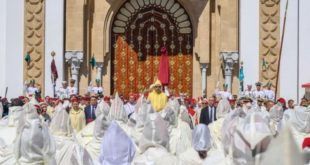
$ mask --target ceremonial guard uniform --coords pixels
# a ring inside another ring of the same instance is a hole
[[[70,81],[70,86],[66,88],[70,89],[69,90],[69,96],[73,95],[77,95],[78,93],[77,92],[77,88],[73,85],[75,85],[75,81],[76,80],[72,79]]]
[[[28,96],[35,95],[37,95],[35,94],[39,92],[39,91],[35,86],[35,80],[31,80],[30,83],[30,85],[27,89],[27,94]]]
[[[70,94],[70,92],[67,86],[67,82],[65,81],[62,82],[62,87],[61,87],[57,90],[57,94],[60,99],[69,98]]]
[[[274,100],[275,98],[275,93],[271,88],[271,83],[268,83],[267,85],[267,89],[264,90],[264,92],[266,99],[270,100]]]
[[[218,91],[217,90],[216,95],[221,97],[222,98],[228,99],[226,100],[232,99],[232,95],[228,90],[227,92],[228,85],[226,84],[223,85],[224,90],[222,91]]]

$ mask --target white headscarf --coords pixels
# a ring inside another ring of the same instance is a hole
[[[117,93],[116,93],[115,97],[112,102],[111,105],[110,111],[108,117],[108,118],[111,122],[113,120],[124,121],[122,122],[127,123],[128,117],[125,110],[124,109],[124,104],[122,100],[120,98]]]
[[[51,122],[50,127],[51,132],[53,135],[64,136],[68,137],[72,135],[73,131],[70,120],[69,116],[65,109],[61,109],[56,111],[54,116]]]
[[[296,143],[293,139],[295,139],[294,138],[291,131],[289,127],[284,127],[284,129],[280,132],[278,136],[271,141],[267,150],[262,156],[261,165],[280,164],[282,164],[303,165],[304,163],[302,156]]]
[[[194,129],[192,133],[192,144],[195,150],[198,151],[208,151],[211,147],[211,138],[210,131],[207,125],[203,124],[198,124]]]
[[[149,115],[143,129],[143,135],[141,139],[140,140],[139,147],[142,152],[144,152],[144,151],[148,149],[146,148],[160,146],[167,148],[169,143],[169,135],[166,121],[164,121],[158,113],[153,113]]]
[[[135,148],[134,144],[130,138],[127,135],[119,126],[115,121],[112,121],[105,135],[104,136],[101,146],[101,151],[100,156],[99,158],[102,165],[128,165],[132,162],[135,155]]]

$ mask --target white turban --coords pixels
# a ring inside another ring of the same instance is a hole
[[[211,138],[210,131],[207,125],[203,124],[198,124],[194,129],[192,135],[192,144],[195,150],[198,151],[208,151],[211,147]]]

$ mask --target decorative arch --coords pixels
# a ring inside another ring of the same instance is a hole
[[[192,84],[193,60],[192,56],[193,46],[193,32],[190,18],[185,10],[180,3],[175,0],[128,0],[121,6],[116,14],[112,23],[111,34],[111,79],[112,85],[111,92],[117,91],[125,95],[131,92],[138,92],[149,87],[154,81],[158,73],[160,57],[160,48],[164,46],[168,48],[169,61],[170,79],[169,88],[175,93],[185,93],[192,94]]]
[[[116,18],[114,22],[113,32],[116,33],[124,33],[134,16],[140,11],[151,6],[155,6],[160,8],[163,10],[173,18],[177,26],[179,33],[186,34],[192,33],[192,30],[190,20],[188,15],[186,11],[180,4],[180,3],[174,0],[131,0],[127,2],[119,9],[119,13],[116,16]]]

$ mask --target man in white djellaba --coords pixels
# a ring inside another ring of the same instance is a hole
[[[9,107],[9,114],[0,120],[0,136],[7,146],[13,144],[14,138],[16,135],[16,131],[19,121],[20,117],[23,113],[23,109],[22,105],[23,105],[22,101],[19,99],[13,99],[11,105],[11,107]],[[9,135],[11,136],[8,136]]]
[[[114,121],[112,121],[102,140],[101,146],[101,150],[99,160],[101,164],[102,165],[130,165],[134,158],[136,150],[133,142],[117,123]]]
[[[134,113],[136,105],[136,99],[134,94],[132,93],[129,94],[129,99],[128,104],[127,102],[124,106],[124,108],[128,117],[129,119],[130,117],[133,113]]]
[[[62,87],[61,87],[56,91],[57,95],[60,99],[69,98],[70,96],[70,92],[69,90],[67,81],[63,81],[62,83]]]
[[[55,156],[57,164],[58,165],[83,165],[85,164],[90,165],[94,164],[92,159],[87,150],[77,143],[75,136],[73,132],[73,128],[71,127],[70,120],[69,116],[65,109],[61,106],[58,106],[56,110],[55,115],[52,120],[50,125],[50,129],[54,139],[56,143],[56,151],[57,151]]]
[[[30,83],[28,88],[27,89],[27,96],[35,96],[37,92],[38,93],[39,92],[38,88],[35,87],[35,80],[30,80]]]
[[[30,165],[36,164],[37,165],[41,164],[56,165],[55,156],[56,146],[52,137],[50,134],[48,129],[46,125],[42,123],[37,113],[36,109],[33,105],[29,103],[24,106],[23,116],[21,115],[19,124],[17,131],[17,136],[15,140],[14,147],[14,152],[17,164]]]
[[[247,87],[247,88],[242,94],[243,97],[249,97],[253,99],[253,96],[252,85],[248,84]]]
[[[94,162],[95,165],[97,160],[99,160],[100,150],[100,145],[102,141],[102,139],[108,128],[110,124],[110,122],[107,118],[109,111],[110,108],[108,104],[103,101],[99,103],[95,112],[96,113],[96,117],[95,121],[90,123],[79,133],[78,132],[77,138],[78,142],[83,145],[90,155]]]
[[[268,124],[265,120],[262,114],[255,109],[255,112],[248,114],[244,119],[244,121],[237,124],[235,131],[233,135],[232,144],[232,160],[233,164],[243,165],[254,164],[258,164],[261,155],[265,152],[272,137],[272,132]]]
[[[158,113],[150,113],[145,123],[143,131],[143,135],[140,140],[139,145],[139,156],[135,157],[134,161],[133,161],[135,165],[147,165],[149,164],[160,165],[164,164],[175,165],[179,164],[177,157],[172,154],[168,152],[169,135],[167,125],[166,123]]]
[[[252,98],[254,102],[254,105],[256,105],[258,97],[259,98],[265,98],[265,92],[261,89],[262,83],[260,82],[258,82],[254,85],[256,85],[256,89],[257,90],[253,91],[253,98]]]
[[[224,84],[223,87],[223,91],[219,91],[217,90],[215,94],[218,96],[220,96],[222,98],[228,99],[232,99],[233,98],[231,92],[228,91],[228,84]]]
[[[208,152],[211,148],[211,137],[209,129],[207,125],[203,124],[198,124],[194,129],[192,133],[192,147],[186,151],[179,155],[180,162],[185,165],[199,165],[203,164],[204,160],[208,155]]]
[[[261,159],[257,164],[262,165],[271,165],[276,164],[281,165],[285,164],[294,165],[302,165],[307,164],[306,160],[303,157],[302,153],[300,152],[301,150],[293,139],[294,139],[293,135],[289,126],[285,126],[279,133],[275,138],[273,138],[268,146],[267,151],[262,154]]]
[[[266,99],[270,100],[274,100],[275,98],[275,92],[271,89],[272,85],[269,81],[266,86],[267,86],[267,89],[264,90],[264,94],[266,98]]]
[[[68,87],[69,92],[69,96],[73,95],[77,95],[78,93],[77,88],[74,86],[76,82],[75,81],[74,79],[70,79],[70,85]]]
[[[104,90],[102,86],[101,87],[101,83],[100,79],[96,79],[96,85],[94,86],[92,86],[92,83],[90,83],[88,88],[88,92],[93,95],[104,95]]]

